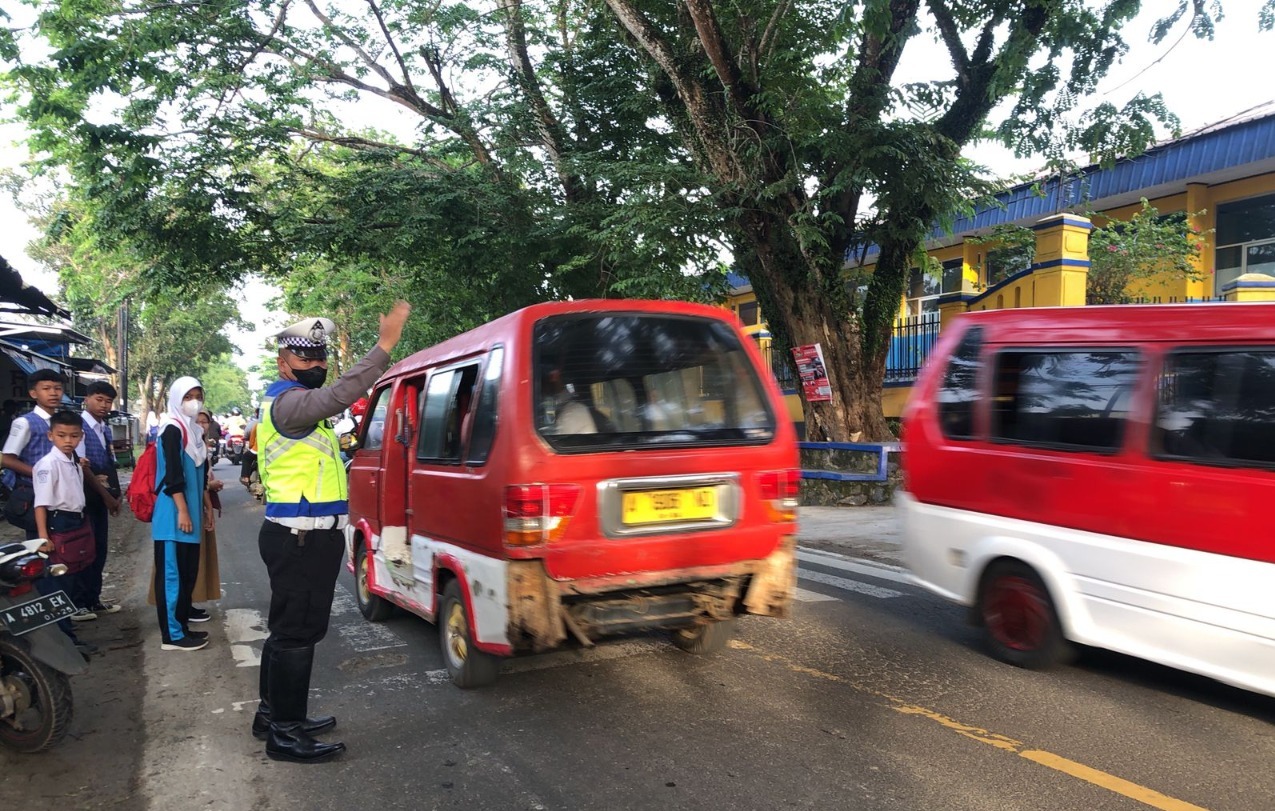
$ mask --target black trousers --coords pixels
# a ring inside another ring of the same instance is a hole
[[[71,597],[77,607],[92,607],[100,603],[103,584],[103,573],[108,551],[108,530],[109,524],[108,511],[105,505],[97,504],[86,507],[85,514],[95,537],[96,554],[94,562],[75,576],[75,592]]]
[[[294,534],[290,528],[265,520],[259,533],[259,552],[268,572],[271,588],[271,600],[268,618],[269,640],[275,649],[312,647],[327,634],[336,581],[344,554],[344,532],[339,529],[313,530]]]
[[[167,643],[184,638],[188,627],[192,603],[191,598],[198,575],[200,559],[200,545],[196,543],[157,540],[153,542],[154,552],[155,593],[157,614],[163,642]]]

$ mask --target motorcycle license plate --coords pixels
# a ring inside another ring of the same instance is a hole
[[[0,608],[0,619],[11,634],[19,636],[74,614],[77,609],[63,590],[16,605]]]

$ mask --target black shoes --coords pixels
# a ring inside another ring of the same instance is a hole
[[[207,611],[194,607],[193,607],[190,609],[188,621],[194,623],[201,623],[209,621],[211,618]]]
[[[345,745],[339,742],[327,743],[316,740],[310,732],[334,728],[336,719],[330,717],[315,719],[307,718],[308,692],[313,660],[314,647],[279,649],[268,643],[263,650],[263,682],[269,699],[263,701],[253,725],[253,731],[256,736],[261,723],[269,719],[265,731],[267,756],[274,760],[302,763],[324,762],[345,751]]]
[[[290,723],[286,724],[272,723],[268,735],[265,749],[267,756],[273,760],[300,763],[314,763],[325,762],[345,751],[344,742],[326,743],[317,740],[304,731],[299,723]]]
[[[309,735],[317,735],[332,729],[336,726],[336,720],[334,716],[323,716],[316,718],[306,718],[300,725],[302,730]],[[252,736],[259,740],[268,740],[271,723],[268,708],[265,710],[259,709],[254,716],[252,727]]]

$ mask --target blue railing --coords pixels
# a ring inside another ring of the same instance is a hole
[[[833,451],[852,451],[877,454],[877,470],[872,473],[856,473],[819,469],[802,469],[801,475],[803,479],[817,479],[846,482],[850,481],[883,482],[888,480],[888,456],[890,452],[898,451],[900,447],[899,443],[849,443],[827,442],[798,442],[800,450]]]
[[[940,323],[936,317],[924,317],[899,320],[894,327],[887,356],[884,383],[909,382],[915,380],[938,339]]]
[[[937,342],[939,333],[939,322],[936,318],[902,319],[894,327],[887,356],[884,383],[910,382],[914,380]],[[771,348],[771,369],[783,392],[793,392],[798,388],[799,382],[790,354]]]

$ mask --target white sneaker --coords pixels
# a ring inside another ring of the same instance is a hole
[[[202,639],[198,639],[189,636],[170,642],[161,643],[161,650],[186,651],[193,651],[201,649],[207,646],[208,642],[207,638]]]
[[[92,621],[97,619],[98,615],[86,608],[79,608],[75,613],[71,615],[70,619],[76,622]]]
[[[91,611],[99,616],[105,614],[113,614],[122,610],[122,605],[106,602],[100,602],[91,607]]]

